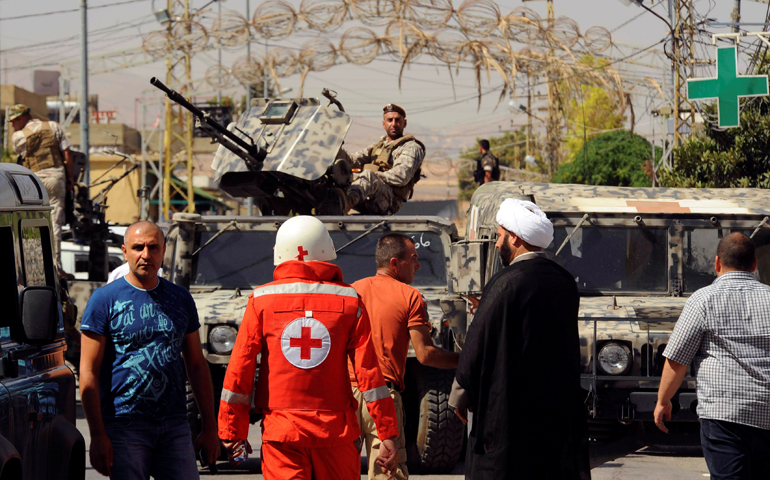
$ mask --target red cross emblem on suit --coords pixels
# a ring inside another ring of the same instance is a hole
[[[329,331],[321,322],[311,317],[313,312],[306,312],[306,316],[298,318],[292,321],[284,328],[281,338],[281,350],[288,362],[297,367],[303,369],[313,368],[321,364],[329,354],[331,342]]]

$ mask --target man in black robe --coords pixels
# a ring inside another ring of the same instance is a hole
[[[472,413],[465,469],[467,479],[590,479],[586,415],[583,392],[580,386],[579,341],[577,320],[579,301],[577,286],[571,274],[543,254],[542,250],[552,242],[553,226],[539,207],[530,202],[508,199],[501,206],[497,216],[499,226],[496,246],[505,268],[491,278],[484,289],[461,355],[450,402],[464,421],[467,407]]]

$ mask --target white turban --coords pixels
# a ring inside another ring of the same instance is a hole
[[[547,248],[553,240],[553,225],[542,210],[532,202],[509,198],[502,203],[498,211],[496,218],[497,223],[505,229],[511,232],[531,245],[542,248]]]

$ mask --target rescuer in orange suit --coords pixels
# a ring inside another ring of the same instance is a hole
[[[219,435],[232,462],[245,449],[251,451],[247,439],[252,392],[256,395],[253,405],[262,415],[262,471],[265,479],[344,480],[360,479],[360,455],[356,442],[360,435],[356,414],[357,403],[352,394],[347,365],[349,357],[368,408],[376,424],[379,437],[384,439],[377,463],[386,471],[393,472],[397,461],[397,450],[394,440],[399,434],[394,404],[379,368],[372,344],[369,318],[356,290],[343,282],[340,268],[326,261],[336,259],[333,243],[323,223],[311,216],[297,216],[286,221],[277,232],[274,254],[274,281],[255,289],[250,296],[225,376],[219,411]],[[259,378],[255,392],[254,383],[257,356],[261,353]]]

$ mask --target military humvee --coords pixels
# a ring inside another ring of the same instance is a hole
[[[221,390],[225,372],[250,292],[253,288],[273,280],[273,247],[277,230],[288,217],[248,217],[202,216],[182,213],[174,215],[174,223],[168,234],[165,264],[173,282],[189,288],[197,305],[201,326],[200,331],[204,354],[209,364],[217,401]],[[434,344],[450,350],[455,347],[438,302],[447,292],[447,263],[451,243],[457,240],[456,226],[451,222],[439,217],[415,217],[317,216],[328,227],[339,256],[334,262],[342,268],[344,281],[350,283],[377,272],[374,257],[376,242],[383,234],[393,232],[404,233],[415,240],[421,266],[412,285],[420,290],[427,300]],[[408,447],[411,466],[424,472],[447,472],[452,470],[459,457],[463,441],[463,426],[446,403],[455,371],[425,368],[411,357],[407,366],[407,384],[404,396]],[[191,418],[197,416],[195,402],[189,402]]]
[[[59,280],[53,260],[51,210],[47,193],[40,179],[27,169],[13,164],[1,163],[0,168],[0,298],[5,312],[0,318],[0,480],[81,479],[85,478],[85,446],[83,437],[75,426],[76,417],[75,377],[64,361],[65,344]]]
[[[694,189],[605,187],[599,186],[492,182],[481,187],[473,194],[468,215],[466,238],[452,247],[451,288],[454,294],[478,295],[489,278],[502,267],[495,246],[497,224],[495,218],[500,204],[507,198],[520,198],[537,203],[552,221],[555,228],[554,242],[547,249],[554,260],[573,274],[581,295],[579,315],[582,379],[593,437],[598,438],[611,434],[612,427],[601,419],[627,422],[651,420],[657,398],[657,389],[664,362],[663,351],[688,295],[712,282],[716,278],[713,266],[718,240],[736,230],[752,236],[757,246],[759,265],[756,275],[763,283],[770,283],[770,191],[757,189]],[[672,422],[696,421],[697,400],[692,372],[688,372],[685,383],[673,400]],[[462,345],[466,330],[464,300],[457,296],[444,298],[442,304],[458,343]]]

